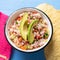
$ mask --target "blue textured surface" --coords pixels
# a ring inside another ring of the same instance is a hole
[[[60,0],[0,0],[0,11],[8,15],[9,15],[14,11],[23,7],[35,7],[40,4],[43,3],[47,3],[53,5],[56,9],[60,9]],[[11,58],[10,60],[45,60],[44,51],[44,50],[39,51],[34,53],[26,53],[20,52],[13,48]],[[7,53],[8,53],[8,52],[7,51]]]

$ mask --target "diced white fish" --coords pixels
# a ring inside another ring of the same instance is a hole
[[[32,14],[32,16],[34,16],[38,18],[42,17],[41,16],[38,12],[37,14]]]
[[[24,15],[24,13],[22,13],[18,15],[20,16],[20,17]]]

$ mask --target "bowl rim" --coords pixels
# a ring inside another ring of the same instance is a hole
[[[4,34],[8,43],[14,48],[19,51],[23,52],[32,53],[30,52],[35,52],[39,51],[43,49],[48,45],[52,38],[53,34],[53,25],[50,19],[46,13],[39,9],[34,7],[23,7],[25,8],[21,8],[16,10],[10,14],[5,24],[4,29]],[[45,45],[40,49],[32,51],[32,50],[27,52],[27,50],[23,50],[25,51],[21,50],[20,50],[13,46],[13,44],[11,44],[8,40],[6,33],[6,29],[7,23],[9,19],[10,16],[14,13],[22,9],[26,9],[29,8],[37,10],[43,13],[48,19],[50,23],[51,27],[51,36],[49,40],[46,45]]]

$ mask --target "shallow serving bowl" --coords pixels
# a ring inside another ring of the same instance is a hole
[[[47,15],[42,11],[36,8],[32,8],[28,7],[30,8],[22,8],[18,10],[17,10],[9,16],[9,17],[6,23],[5,28],[5,34],[8,42],[15,48],[20,51],[27,52],[32,52],[40,50],[46,46],[48,44],[52,37],[53,31],[53,27],[51,21]],[[10,39],[8,33],[8,28],[12,23],[18,16],[21,12],[26,11],[34,11],[34,10],[39,12],[41,15],[43,19],[44,17],[45,21],[46,19],[49,26],[50,33],[49,34],[48,41],[42,46],[38,48],[31,50],[23,50],[17,47]]]

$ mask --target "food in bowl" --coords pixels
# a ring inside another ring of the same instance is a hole
[[[45,44],[48,39],[49,35],[49,31],[47,22],[42,18],[41,14],[36,11],[28,11],[30,12],[25,11],[25,12],[20,13],[13,23],[8,29],[9,35],[9,37],[14,44],[21,49],[26,50],[30,50],[35,49]]]
[[[50,40],[52,35],[52,25],[50,20],[46,14],[40,10],[33,8],[24,8],[22,9],[17,11],[10,16],[6,24],[6,29],[5,30],[6,36],[10,44],[16,48],[17,49],[22,51],[29,52],[36,51],[42,48],[47,45],[47,44]]]

